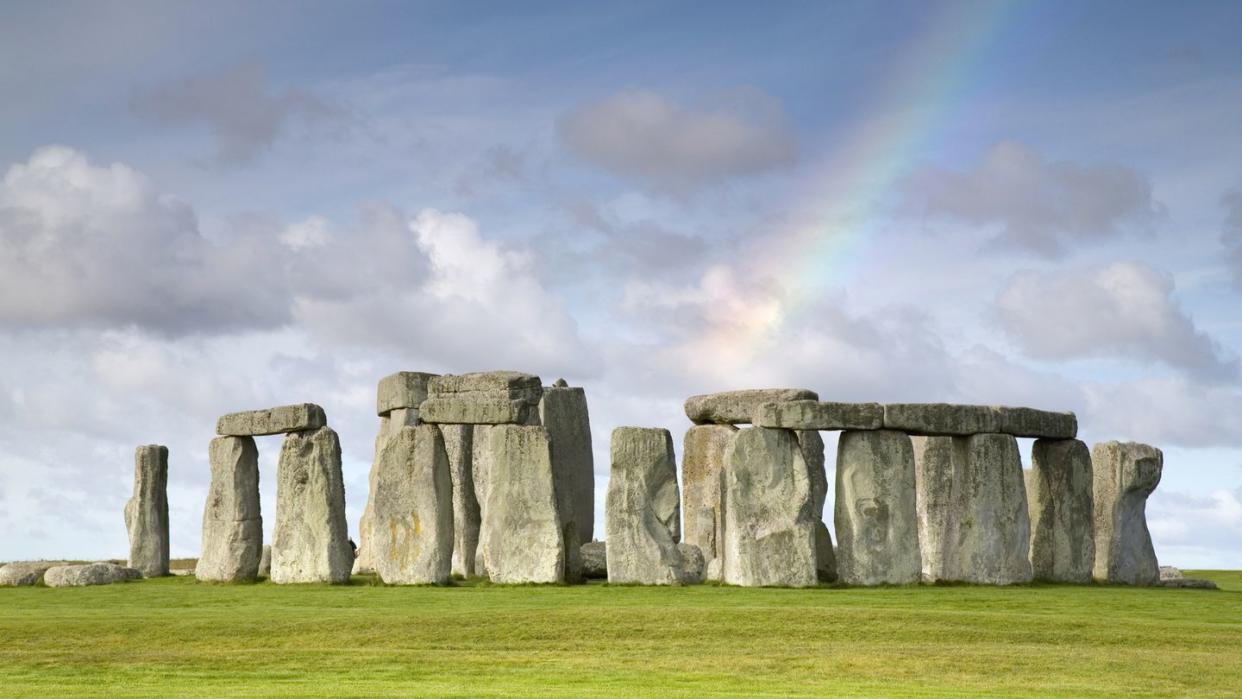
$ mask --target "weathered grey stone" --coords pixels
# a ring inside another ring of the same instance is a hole
[[[694,584],[704,582],[706,574],[706,564],[703,554],[697,545],[682,542],[676,545],[682,559],[682,572],[681,581],[685,584]]]
[[[253,581],[257,577],[263,542],[258,483],[258,452],[252,437],[216,437],[210,444],[209,455],[212,477],[203,519],[202,547],[194,576],[200,581],[235,582]]]
[[[406,427],[384,444],[377,466],[373,532],[371,539],[373,564],[380,578],[387,584],[446,584],[451,577],[453,545],[453,493],[447,453],[440,430],[431,424],[416,427]]]
[[[710,581],[719,583],[723,581],[723,558],[719,557],[709,561],[706,567],[704,577],[705,581]]]
[[[756,411],[753,423],[757,426],[798,430],[874,430],[883,428],[884,407],[877,403],[841,403],[812,400],[796,400],[761,404]]]
[[[960,507],[961,497],[953,455],[953,439],[949,437],[912,437],[915,460],[916,495],[922,575],[922,579],[927,582],[946,579],[946,562],[957,552],[953,540],[956,529],[955,507]]]
[[[525,399],[514,399],[481,395],[468,397],[457,397],[464,394],[442,397],[434,396],[427,399],[420,408],[422,421],[434,424],[464,424],[483,425],[506,424],[529,425],[538,423],[538,410],[536,405]]]
[[[725,455],[738,431],[733,425],[695,425],[685,433],[682,469],[683,487],[682,517],[684,521],[684,540],[699,547],[707,562],[723,557],[723,525],[724,505],[723,486]]]
[[[918,536],[914,453],[910,437],[901,432],[886,430],[846,431],[841,434],[837,453],[835,523],[838,536],[837,570],[840,581],[853,585],[906,584],[920,580],[921,564]]]
[[[452,560],[452,574],[471,578],[478,574],[475,567],[481,522],[480,504],[475,493],[472,464],[474,425],[440,425],[447,455],[452,486],[452,498],[454,542]]]
[[[428,381],[438,375],[421,372],[408,372],[402,371],[385,377],[379,381],[377,389],[377,415],[384,416],[394,409],[409,408],[417,408],[428,396]]]
[[[277,513],[273,536],[271,580],[279,584],[323,582],[328,583],[346,583],[354,563],[354,554],[348,538],[339,438],[331,428],[322,427],[316,431],[291,433],[285,439],[277,467]]]
[[[359,543],[352,570],[353,574],[373,574],[375,570],[372,552],[371,538],[373,531],[374,503],[376,495],[376,479],[378,462],[384,445],[395,435],[399,434],[404,427],[420,425],[419,414],[417,408],[393,408],[387,414],[380,416],[380,425],[375,442],[375,448],[372,467],[369,473],[367,502],[359,524]]]
[[[491,581],[499,583],[555,583],[565,581],[565,551],[554,486],[550,441],[546,429],[537,426],[498,425],[476,431],[474,449],[476,456],[481,450],[486,453],[481,474],[475,472],[477,495],[480,475],[484,481],[480,545],[486,571]]]
[[[450,394],[477,393],[494,393],[499,392],[510,398],[516,399],[521,398],[536,404],[542,392],[542,383],[538,376],[514,371],[492,371],[453,375],[436,376],[430,379],[428,385],[428,397]]]
[[[50,568],[68,564],[63,561],[32,561],[30,562],[10,562],[0,567],[0,587],[25,586],[33,586],[43,579],[45,572]]]
[[[143,577],[141,571],[107,562],[98,563],[55,566],[45,570],[43,581],[49,587],[71,587],[101,585],[139,579]]]
[[[954,537],[949,543],[956,546],[956,555],[946,562],[946,579],[986,584],[1008,584],[1029,582],[1033,576],[1030,561],[1030,526],[1020,454],[1014,436],[998,434],[980,434],[953,440],[953,460],[960,504],[955,507]]]
[[[169,575],[169,524],[167,490],[168,448],[160,445],[146,445],[137,447],[135,457],[135,475],[133,496],[125,505],[124,516],[130,544],[129,566],[140,571],[146,577],[156,577]]]
[[[1159,581],[1178,580],[1185,578],[1183,571],[1176,567],[1172,566],[1158,566]]]
[[[263,545],[258,572],[259,577],[270,578],[271,566],[271,545]]]
[[[684,407],[687,417],[696,424],[750,424],[760,406],[767,403],[801,400],[817,400],[819,395],[809,389],[747,389],[692,396],[686,400]]]
[[[1159,483],[1162,474],[1163,454],[1159,449],[1143,444],[1112,441],[1096,444],[1092,450],[1095,538],[1095,558],[1093,574],[1096,581],[1137,585],[1155,585],[1159,580],[1159,569],[1146,521],[1145,508],[1147,499]]]
[[[998,423],[996,431],[1018,437],[1072,440],[1077,436],[1077,418],[1073,412],[1053,412],[1021,407],[1010,407],[1000,406],[992,409],[997,413]]]
[[[1040,580],[1081,583],[1091,583],[1095,556],[1092,470],[1090,451],[1082,441],[1071,439],[1040,439],[1035,442],[1032,453],[1032,468],[1027,473],[1027,491],[1031,528],[1030,555],[1033,577]]]
[[[889,404],[884,406],[884,429],[901,431],[911,435],[926,436],[967,436],[979,433],[994,433],[998,431],[1000,416],[992,407],[985,406],[931,403],[927,404]]]
[[[672,437],[668,430],[656,428],[620,427],[613,431],[611,439],[611,476],[606,499],[607,565],[609,582],[660,585],[682,583],[686,578],[685,565],[677,545],[680,532],[680,508]]]
[[[566,548],[578,551],[581,542],[590,542],[594,537],[594,469],[588,408],[584,390],[579,387],[545,387],[538,407],[540,422],[548,431],[552,444],[552,456],[557,488],[559,508],[562,515],[562,528],[573,522],[575,532],[566,532]],[[568,571],[579,566],[567,562]]]
[[[607,579],[607,546],[605,542],[591,541],[580,546],[580,552],[582,563],[582,574],[585,579]]]
[[[726,453],[725,478],[724,552],[722,571],[723,582],[744,586],[812,586],[817,582],[815,528],[809,472],[795,435],[792,431],[757,427],[739,431]]]
[[[317,429],[326,425],[326,416],[323,408],[317,405],[306,403],[260,410],[231,413],[220,417],[217,423],[217,434],[225,436],[254,436],[269,435]]]
[[[1155,583],[1159,586],[1175,588],[1204,589],[1216,590],[1219,587],[1213,581],[1205,579],[1184,578],[1162,579]]]
[[[831,535],[823,519],[828,489],[823,439],[817,431],[808,430],[795,432],[808,470],[812,494],[812,513],[816,521],[815,532],[817,564],[817,575],[820,582],[835,582],[838,576],[836,559]]]

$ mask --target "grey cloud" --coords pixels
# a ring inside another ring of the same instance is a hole
[[[653,91],[633,90],[581,106],[564,116],[558,124],[561,137],[574,153],[601,168],[624,176],[635,177],[658,186],[687,187],[736,176],[760,173],[792,162],[796,154],[795,138],[776,99],[754,90],[740,91],[723,104],[699,108],[687,107]]]
[[[160,123],[175,125],[200,124],[209,127],[216,144],[218,160],[225,163],[238,164],[251,162],[273,144],[283,129],[296,119],[311,123],[337,120],[343,115],[340,109],[307,92],[298,90],[275,90],[269,85],[263,65],[242,64],[220,72],[194,76],[179,82],[138,91],[131,97],[131,107],[136,115]]]
[[[1226,255],[1233,268],[1235,279],[1235,284],[1242,290],[1242,190],[1234,190],[1225,194],[1222,198],[1222,204],[1227,212],[1223,223],[1222,242],[1226,249]]]
[[[1067,161],[1049,160],[1019,143],[1003,142],[994,145],[972,169],[956,171],[928,167],[914,174],[903,186],[903,209],[934,219],[995,228],[1000,232],[995,242],[1049,256],[1060,255],[1068,244],[1081,239],[1102,239],[1130,230],[1148,230],[1164,214],[1162,206],[1154,200],[1149,181],[1141,173],[1119,164],[1085,165]]]
[[[1119,262],[1098,268],[1081,268],[1045,273],[1030,271],[1017,273],[999,295],[996,306],[1002,326],[1027,354],[1036,359],[1059,360],[1089,357],[1118,357],[1163,363],[1182,370],[1199,379],[1234,379],[1237,375],[1237,360],[1224,358],[1220,347],[1208,334],[1198,329],[1175,299],[1173,279],[1140,262]]]

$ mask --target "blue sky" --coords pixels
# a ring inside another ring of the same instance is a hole
[[[1186,566],[1242,567],[1242,317],[1242,50],[1235,39],[1242,12],[1237,3],[969,3],[591,4],[586,3],[7,3],[0,14],[0,409],[0,558],[122,555],[133,445],[157,441],[171,446],[174,554],[195,554],[214,416],[232,410],[308,400],[323,404],[343,440],[351,527],[364,505],[376,380],[398,369],[455,372],[512,367],[586,386],[592,406],[598,493],[606,487],[608,433],[619,424],[688,427],[679,405],[690,393],[768,385],[809,386],[826,399],[991,402],[1076,410],[1085,440],[1138,439],[1165,449],[1165,476],[1148,509],[1160,560]],[[261,444],[267,504],[279,441]]]

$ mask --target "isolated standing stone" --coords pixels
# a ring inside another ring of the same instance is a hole
[[[121,566],[107,562],[98,563],[56,566],[48,569],[44,575],[44,583],[49,587],[73,587],[110,584],[119,582],[139,579],[143,577],[142,573],[135,569]]]
[[[594,469],[588,408],[584,390],[579,387],[553,387],[545,387],[538,407],[541,424],[547,429],[552,443],[552,455],[558,490],[558,499],[563,517],[571,513],[576,529],[575,546],[581,542],[590,542],[594,537]],[[566,546],[571,546],[570,539],[567,535]],[[562,527],[568,523],[563,518]]]
[[[475,492],[472,466],[474,426],[445,424],[439,426],[445,445],[452,488],[452,498],[454,542],[452,560],[452,574],[473,578],[478,572],[475,567],[481,522],[480,505]]]
[[[1097,581],[1135,585],[1153,585],[1159,582],[1159,568],[1146,522],[1145,509],[1147,499],[1159,483],[1162,474],[1163,454],[1159,449],[1143,444],[1112,441],[1096,444],[1092,450],[1095,532],[1095,548],[1094,577]]]
[[[565,559],[564,542],[557,507],[549,437],[545,428],[536,426],[498,425],[475,433],[475,453],[485,452],[483,521],[479,537],[487,575],[496,583],[555,583],[565,581]]]
[[[811,586],[817,583],[815,522],[809,473],[795,434],[788,430],[755,427],[739,431],[726,454],[724,549],[722,576],[725,583],[743,586]]]
[[[387,584],[447,584],[451,575],[453,546],[453,512],[452,483],[444,441],[438,428],[431,424],[405,428],[385,443],[377,464],[376,491],[372,537],[373,563],[380,578]]]
[[[1031,543],[1030,554],[1033,577],[1040,580],[1081,583],[1091,583],[1095,556],[1092,465],[1090,452],[1083,442],[1073,439],[1040,439],[1035,442],[1032,453],[1032,467],[1027,476],[1027,492],[1031,525]]]
[[[837,456],[835,522],[838,536],[837,563],[840,581],[854,585],[905,584],[920,580],[921,566],[917,522],[914,455],[909,435],[900,432],[880,430],[876,431],[846,431],[841,434]]]
[[[915,457],[916,499],[923,580],[929,582],[946,579],[946,562],[956,554],[956,510],[962,501],[953,454],[953,437],[912,437],[912,443]]]
[[[326,425],[326,416],[323,408],[317,405],[306,403],[278,407],[269,409],[232,413],[220,417],[217,423],[217,434],[224,436],[259,436],[317,429]]]
[[[696,424],[750,424],[760,406],[767,403],[801,400],[818,400],[818,394],[807,389],[749,389],[692,396],[686,400],[684,407],[687,417]]]
[[[875,403],[838,403],[813,400],[797,400],[761,404],[755,413],[754,422],[756,426],[802,430],[830,431],[845,430],[874,430],[882,428],[884,410],[882,405]]]
[[[392,410],[405,408],[417,409],[428,396],[428,382],[437,375],[428,373],[402,371],[385,377],[379,381],[377,389],[377,415],[382,416],[388,415]]]
[[[354,559],[345,518],[345,498],[341,467],[341,454],[338,435],[331,428],[323,427],[315,431],[290,433],[285,439],[278,464],[277,477],[277,513],[273,537],[271,580],[277,584],[318,582],[343,583],[348,582]]]
[[[818,431],[809,430],[796,432],[798,442],[808,469],[812,495],[812,513],[815,520],[816,553],[817,561],[817,574],[820,582],[835,582],[838,576],[837,564],[831,535],[823,519],[824,508],[828,490],[826,470],[824,441]]]
[[[725,454],[739,430],[731,425],[695,425],[685,433],[682,469],[684,540],[699,547],[708,563],[723,556],[723,533],[724,497],[723,490]]]
[[[202,546],[195,572],[196,578],[201,581],[230,582],[252,581],[257,577],[263,541],[258,482],[258,452],[252,437],[226,437],[213,438],[209,451],[212,476],[203,519]]]
[[[672,436],[666,429],[653,428],[619,427],[613,431],[611,439],[611,473],[606,502],[606,514],[608,577],[610,583],[635,583],[653,585],[682,583],[686,576],[681,552],[677,546],[680,530],[680,510]]]
[[[169,525],[167,491],[168,448],[160,445],[146,445],[137,448],[135,456],[135,479],[133,496],[126,504],[124,514],[130,542],[129,566],[138,570],[146,577],[157,577],[169,574]]]
[[[1028,582],[1033,578],[1030,560],[1030,525],[1020,453],[1015,439],[1012,435],[981,434],[952,440],[955,475],[959,482],[959,505],[954,508],[956,514],[955,551],[946,564],[946,579],[987,584],[1008,584]]]

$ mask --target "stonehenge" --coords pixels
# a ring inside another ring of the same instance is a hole
[[[1160,582],[1159,566],[1154,551],[1146,521],[1145,510],[1147,499],[1159,483],[1163,468],[1163,453],[1158,449],[1144,444],[1112,441],[1094,445],[1091,455],[1094,496],[1094,530],[1095,552],[1093,574],[1096,581],[1134,585],[1154,585]]]
[[[28,562],[10,562],[0,567],[0,587],[34,586],[43,580],[46,571],[54,567],[68,564],[63,561],[32,561]]]
[[[566,553],[554,485],[550,440],[545,427],[504,424],[490,426],[476,442],[476,449],[481,446],[489,455],[486,471],[486,490],[482,506],[483,518],[480,540],[485,568],[491,581],[501,583],[557,583],[566,581]]]
[[[399,433],[387,440],[376,464],[372,533],[368,544],[376,571],[383,582],[390,584],[445,584],[451,577],[454,542],[452,483],[444,440],[438,427],[425,424],[416,427],[404,425]]]
[[[1093,478],[1091,454],[1085,443],[1075,439],[1038,439],[1032,449],[1032,466],[1027,479],[1027,492],[1031,526],[1030,557],[1034,579],[1058,582],[1089,583],[1092,579],[1095,555]]]
[[[686,400],[684,406],[686,416],[696,425],[713,424],[750,424],[760,406],[769,403],[799,400],[818,400],[818,394],[807,389],[748,389],[693,396]]]
[[[135,474],[133,495],[124,508],[124,517],[130,543],[129,567],[139,570],[145,578],[169,575],[169,522],[167,492],[168,460],[168,448],[160,445],[147,445],[136,448],[135,458]]]
[[[341,465],[341,452],[338,436],[330,427],[323,426],[311,431],[290,432],[283,443],[277,469],[277,511],[272,543],[271,580],[277,583],[347,583],[354,563],[354,553],[349,543]]]
[[[695,425],[686,432],[684,440],[682,475],[683,480],[682,495],[683,499],[682,516],[685,542],[698,546],[708,564],[715,559],[723,559],[723,516],[724,512],[723,485],[725,455],[739,429],[731,425]]]
[[[215,582],[246,582],[256,580],[263,547],[263,533],[259,494],[258,450],[252,437],[221,436],[211,440],[209,451],[211,477],[208,496],[204,512],[200,555],[195,574],[197,580]]]
[[[839,441],[836,475],[836,500],[834,516],[838,536],[837,571],[841,582],[856,585],[903,584],[918,582],[921,568],[915,496],[915,466],[913,449],[909,435],[891,430],[850,430],[842,433]]]
[[[43,575],[43,582],[48,587],[77,587],[109,584],[143,578],[143,573],[135,569],[107,562],[98,562],[87,564],[61,565],[48,568]]]
[[[668,430],[655,428],[619,427],[613,431],[611,441],[611,473],[606,504],[607,549],[606,554],[608,579],[610,583],[635,583],[651,585],[663,585],[687,582],[686,564],[677,545],[680,538],[680,508],[673,440]],[[701,552],[699,558],[700,576],[703,565]]]

